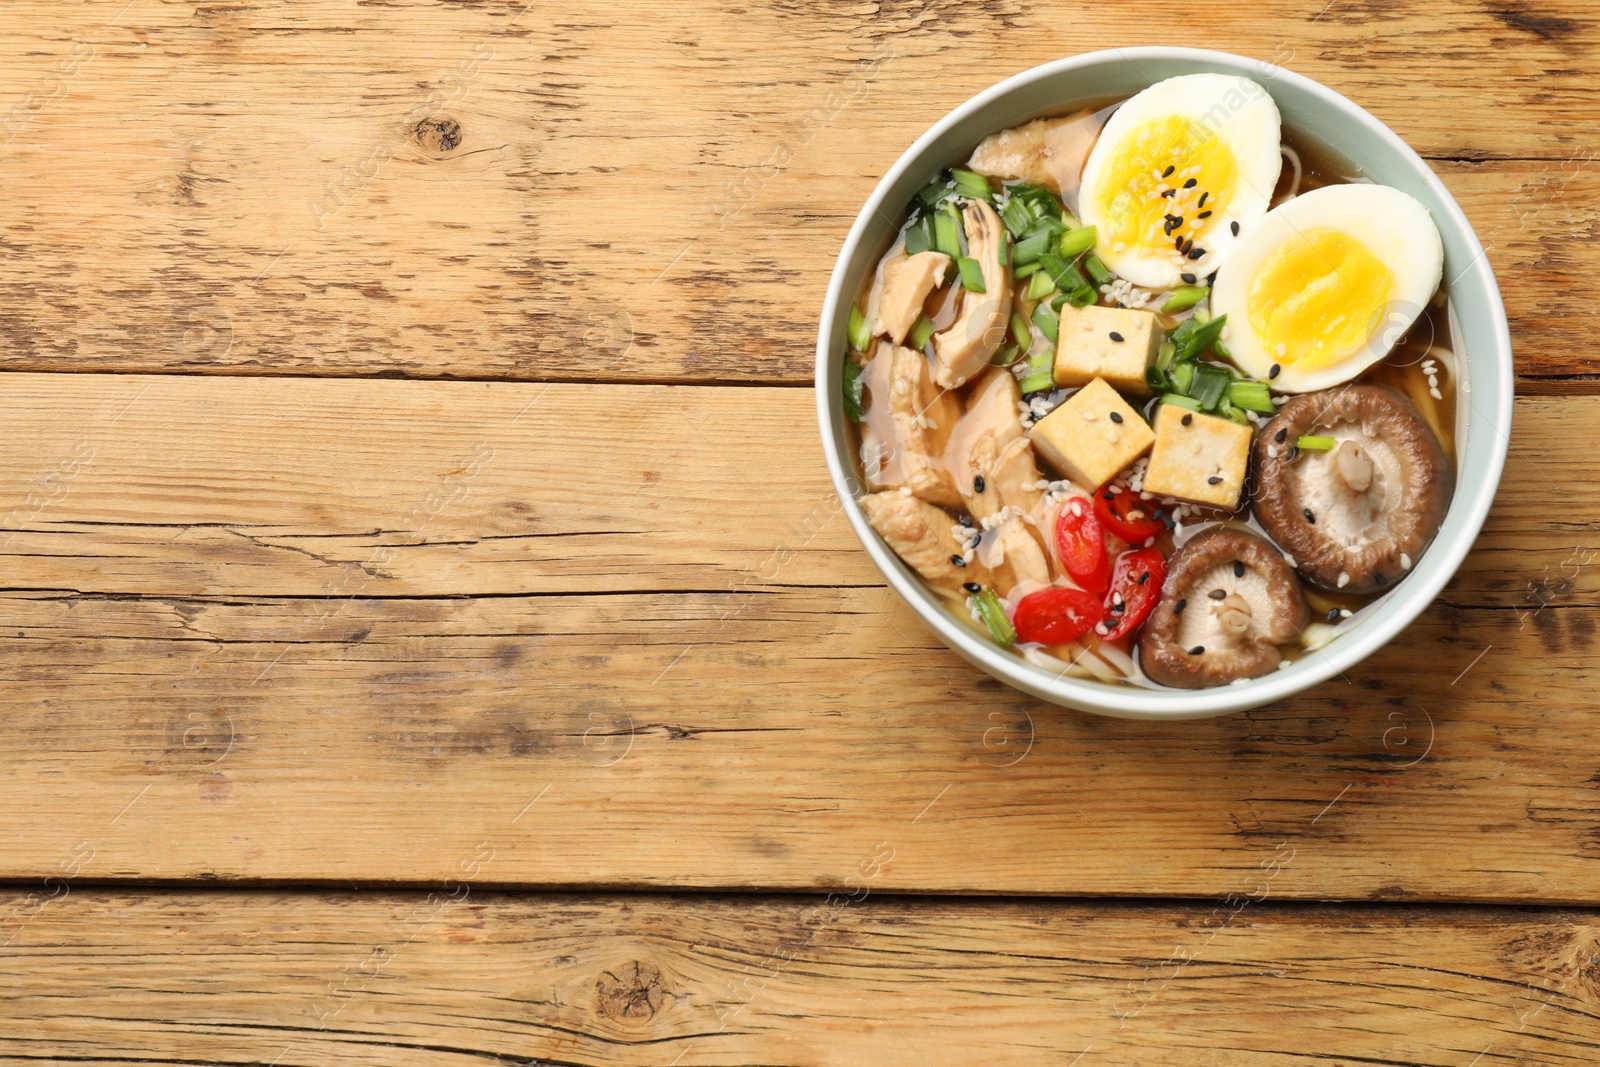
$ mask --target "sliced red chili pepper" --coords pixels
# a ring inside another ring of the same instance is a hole
[[[1166,527],[1155,514],[1160,505],[1141,499],[1138,493],[1127,489],[1114,494],[1108,486],[1097,491],[1094,498],[1096,516],[1107,529],[1131,544],[1138,545],[1148,538],[1160,534]]]
[[[1124,552],[1117,558],[1103,609],[1109,632],[1105,639],[1114,640],[1128,635],[1144,622],[1159,599],[1167,572],[1167,563],[1159,549],[1153,547]]]
[[[1023,598],[1016,607],[1012,622],[1019,641],[1047,644],[1061,644],[1077,639],[1094,627],[1103,617],[1105,609],[1098,596],[1076,589],[1055,587],[1036,591]]]
[[[1055,534],[1058,554],[1066,571],[1083,590],[1097,594],[1104,592],[1108,586],[1110,569],[1105,544],[1104,530],[1093,508],[1083,497],[1072,497],[1062,504],[1057,518]]]

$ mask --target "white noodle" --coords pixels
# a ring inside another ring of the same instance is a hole
[[[1132,658],[1118,646],[1108,643],[1102,643],[1095,647],[1095,652],[1102,658],[1118,669],[1126,676],[1132,676],[1135,672],[1135,667]]]
[[[1292,148],[1287,145],[1282,145],[1281,150],[1284,156],[1292,163],[1294,170],[1294,177],[1288,192],[1278,203],[1284,202],[1297,196],[1303,174],[1303,167],[1298,153]]]
[[[1092,677],[1091,673],[1075,661],[1068,662],[1046,653],[1037,645],[1020,646],[1023,655],[1029,662],[1046,670],[1075,677]],[[1076,648],[1076,645],[1062,647]],[[1075,654],[1081,658],[1082,652]]]

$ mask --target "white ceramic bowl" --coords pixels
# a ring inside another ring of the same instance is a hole
[[[1241,56],[1195,49],[1148,47],[1094,52],[1036,67],[989,88],[950,112],[907,150],[873,190],[844,243],[827,290],[818,336],[816,386],[824,450],[836,490],[867,552],[893,588],[949,646],[973,664],[1022,691],[1056,704],[1120,718],[1184,719],[1226,714],[1278,700],[1347,670],[1395,637],[1427,607],[1458,568],[1480,529],[1499,484],[1512,422],[1513,373],[1510,339],[1500,294],[1481,244],[1456,202],[1422,159],[1376,118],[1336,92],[1293,72]],[[860,484],[840,400],[847,316],[855,293],[892,238],[910,198],[942,168],[963,161],[983,136],[1076,104],[1131,94],[1166,78],[1209,70],[1253,77],[1272,93],[1286,124],[1357,164],[1373,181],[1402,189],[1425,204],[1440,229],[1445,249],[1445,273],[1457,318],[1458,395],[1457,486],[1444,526],[1405,581],[1324,648],[1266,676],[1211,689],[1184,691],[1109,684],[1058,676],[996,646],[945,607],[877,536],[859,506]]]

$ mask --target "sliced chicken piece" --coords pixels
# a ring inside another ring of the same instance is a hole
[[[877,328],[888,335],[896,345],[901,345],[921,314],[926,298],[942,281],[951,263],[950,257],[936,251],[924,251],[915,255],[886,258],[882,268],[882,288],[878,297]]]
[[[1041,479],[1030,442],[1022,428],[1019,415],[1021,395],[1014,376],[1005,368],[992,368],[972,386],[966,408],[949,446],[951,475],[973,518],[984,519],[1008,506],[1032,512],[1043,495],[1036,485]]]
[[[933,586],[958,595],[963,593],[963,584],[970,582],[992,587],[995,579],[986,565],[968,555],[969,544],[957,539],[955,531],[959,527],[954,518],[942,509],[910,495],[894,491],[872,494],[862,499],[861,505],[873,527],[902,560]]]
[[[992,586],[1003,598],[1020,582],[1047,584],[1051,581],[1050,564],[1031,527],[1022,516],[1012,515],[986,531],[976,551],[976,561],[992,573]]]
[[[945,456],[950,437],[960,421],[961,407],[955,395],[934,385],[929,377],[928,362],[922,353],[883,342],[866,370],[867,405],[863,426],[863,467],[869,488],[877,491],[907,487],[918,497],[940,506],[960,508],[963,501],[948,471]]]
[[[1000,263],[999,254],[1008,236],[1000,219],[987,202],[970,200],[963,209],[963,223],[968,245],[968,255],[980,265],[985,292],[962,290],[959,315],[951,326],[935,334],[933,339],[936,362],[933,380],[947,388],[958,388],[985,367],[1006,336],[1012,301],[1011,267]]]
[[[983,174],[1007,180],[1017,180],[1043,184],[1059,195],[1077,188],[1082,167],[1099,129],[1090,111],[1082,111],[1069,116],[1041,119],[991,135],[978,145],[967,164],[970,168]]]

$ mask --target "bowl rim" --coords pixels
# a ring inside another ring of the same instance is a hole
[[[1302,74],[1256,59],[1213,50],[1159,46],[1101,49],[1032,67],[984,89],[949,112],[913,142],[876,184],[850,229],[830,275],[818,331],[815,389],[823,447],[835,491],[857,537],[889,585],[948,646],[973,664],[1011,686],[1040,699],[1102,716],[1169,721],[1227,714],[1279,700],[1320,683],[1367,658],[1407,627],[1431,604],[1471,550],[1496,495],[1509,446],[1514,388],[1511,340],[1501,294],[1480,239],[1452,195],[1426,162],[1382,121],[1341,94]],[[1472,342],[1486,350],[1483,366],[1472,365],[1469,392],[1457,391],[1472,410],[1467,422],[1474,433],[1495,435],[1487,454],[1488,467],[1472,487],[1457,483],[1445,522],[1459,521],[1456,537],[1449,543],[1433,543],[1426,556],[1440,561],[1425,574],[1415,574],[1388,596],[1384,608],[1313,655],[1300,658],[1290,668],[1228,685],[1196,690],[1150,689],[1057,676],[996,645],[954,619],[876,534],[859,505],[860,481],[837,447],[843,419],[833,350],[842,331],[840,313],[847,275],[876,213],[894,219],[901,205],[884,212],[888,191],[954,127],[1011,94],[1063,73],[1110,64],[1138,66],[1138,59],[1187,62],[1203,70],[1249,76],[1266,83],[1292,85],[1362,127],[1409,167],[1445,209],[1435,224],[1455,231],[1471,258],[1449,282],[1453,289],[1464,282],[1481,296],[1494,330]],[[1479,404],[1487,396],[1490,410]]]

